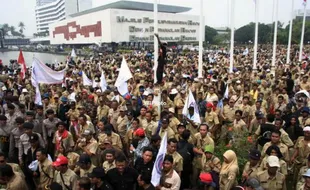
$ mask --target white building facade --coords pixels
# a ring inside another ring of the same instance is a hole
[[[38,2],[39,0],[37,2],[43,4],[39,6],[36,6],[35,10],[36,20],[37,32],[45,32],[49,30],[49,25],[55,22],[61,21],[66,19],[69,15],[92,8],[92,0],[42,0]]]
[[[152,11],[134,10],[110,8],[73,17],[50,25],[50,44],[84,44],[105,43],[138,42],[154,42],[154,19],[153,21],[154,14]],[[161,39],[170,42],[194,42],[199,40],[199,16],[162,12],[158,12],[158,28]]]

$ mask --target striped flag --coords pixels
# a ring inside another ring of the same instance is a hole
[[[167,132],[165,132],[164,136],[163,136],[157,156],[153,167],[152,174],[151,182],[155,187],[159,185],[161,176],[162,166],[166,153],[167,149]]]

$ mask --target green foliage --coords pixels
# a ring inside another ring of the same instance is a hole
[[[11,35],[11,36],[15,36],[24,37],[23,32],[23,31],[25,27],[24,23],[23,26],[23,30],[21,31],[22,30],[16,31],[16,30],[15,26],[10,26],[10,25],[6,23],[2,25],[2,26],[4,33],[4,37]]]
[[[205,28],[205,41],[210,43],[213,44],[214,42],[214,37],[218,35],[218,34],[217,30],[211,27],[206,25]]]
[[[247,137],[243,137],[243,138],[234,143],[232,146],[227,146],[225,142],[221,142],[217,145],[216,146],[214,155],[215,154],[222,162],[224,161],[223,156],[224,153],[228,150],[232,150],[236,153],[238,160],[239,169],[239,173],[238,180],[240,180],[242,175],[242,172],[247,161],[248,161],[248,158],[249,150],[254,147],[252,143],[248,141]]]

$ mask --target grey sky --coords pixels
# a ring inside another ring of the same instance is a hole
[[[26,36],[32,36],[32,34],[36,32],[35,14],[34,10],[35,6],[35,0],[0,0],[1,7],[0,16],[0,24],[7,23],[17,27],[19,21],[23,21],[26,26]],[[204,9],[205,23],[213,27],[224,27],[229,25],[229,4],[230,0],[204,0]],[[255,9],[254,0],[236,0],[235,19],[235,27],[237,28],[255,20]],[[191,11],[184,14],[199,15],[200,7],[200,0],[160,0],[160,3],[172,5],[176,5],[192,7]],[[259,22],[271,23],[273,19],[272,13],[273,5],[273,0],[260,0]],[[291,6],[291,0],[279,0],[279,20],[287,24],[290,18]],[[98,6],[117,1],[119,0],[93,0],[93,6]],[[295,9],[302,9],[302,0],[295,0]],[[152,0],[135,0],[142,2],[155,2]]]

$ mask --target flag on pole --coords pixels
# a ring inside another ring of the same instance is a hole
[[[200,124],[201,122],[200,118],[199,111],[197,104],[193,95],[191,91],[192,90],[189,90],[189,94],[186,100],[185,104],[183,108],[182,114],[187,117],[188,117],[188,108],[190,107],[194,107],[194,117],[193,121]]]
[[[306,6],[307,4],[307,0],[303,0],[303,6]]]
[[[151,182],[155,187],[159,185],[160,180],[161,176],[162,166],[166,153],[167,149],[167,133],[166,131],[162,139],[161,143],[160,148],[157,155],[153,168]]]
[[[227,83],[226,89],[224,94],[224,98],[228,99],[229,97],[229,90],[228,85]]]
[[[106,90],[108,85],[107,84],[104,74],[103,70],[101,73],[100,82],[100,87],[103,93],[105,90]]]
[[[249,51],[247,47],[243,52],[243,55],[248,55],[249,53]]]
[[[71,56],[72,57],[77,57],[77,56],[74,49],[72,49]]]
[[[82,72],[82,78],[84,87],[85,86],[92,86],[93,84],[93,82],[88,78],[84,72]]]
[[[21,64],[21,70],[20,75],[21,79],[25,79],[26,72],[27,70],[24,58],[22,51],[21,49],[19,55],[18,60],[18,64]]]
[[[31,79],[32,85],[36,88],[35,103],[35,104],[40,105],[42,105],[41,94],[40,95],[39,85],[40,83],[47,84],[60,84],[62,83],[65,76],[65,69],[61,71],[55,71],[48,67],[44,64],[39,61],[38,59],[34,58],[33,61],[32,66]]]
[[[118,76],[116,80],[115,85],[117,88],[119,92],[123,97],[127,99],[130,98],[130,94],[129,96],[127,81],[133,77],[130,70],[124,57],[123,58],[119,72]]]

